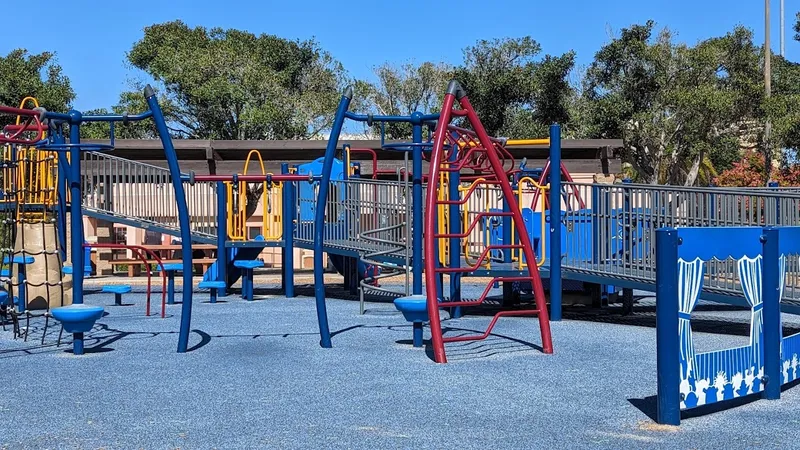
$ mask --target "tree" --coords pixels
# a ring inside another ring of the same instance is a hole
[[[8,106],[18,106],[23,98],[30,96],[36,97],[41,106],[52,111],[66,112],[75,98],[75,94],[68,79],[62,72],[62,68],[56,62],[55,53],[45,52],[38,54],[30,54],[24,49],[14,49],[4,57],[0,55],[0,104]],[[0,117],[0,126],[14,122],[15,117]]]
[[[467,47],[464,51],[464,63],[455,70],[454,77],[461,82],[482,122],[490,134],[523,137],[539,136],[545,133],[548,125],[554,122],[565,124],[569,123],[569,99],[573,91],[566,77],[574,66],[574,53],[570,52],[560,56],[545,55],[541,60],[535,59],[541,51],[540,45],[530,37],[513,39],[480,40],[475,46]]]
[[[291,41],[272,35],[257,35],[234,29],[189,27],[180,20],[146,27],[143,38],[134,44],[127,57],[131,64],[147,73],[163,86],[163,91],[172,105],[174,131],[181,136],[208,139],[305,139],[319,136],[320,132],[330,126],[345,80],[343,67],[313,41]]]
[[[366,102],[375,114],[386,115],[409,115],[415,112],[429,113],[438,112],[441,107],[441,101],[444,95],[447,84],[452,77],[452,67],[443,63],[425,62],[419,65],[408,63],[397,66],[387,63],[374,69],[378,82],[372,83],[362,81],[357,83],[356,88],[357,95],[364,97]],[[387,139],[409,139],[411,135],[411,126],[407,123],[386,123],[385,130]],[[380,126],[375,125],[374,130],[380,132]]]
[[[601,48],[587,71],[583,97],[588,106],[587,118],[591,123],[587,127],[596,137],[623,138],[625,149],[624,157],[633,167],[638,181],[652,184],[661,183],[693,185],[700,178],[711,179],[714,166],[729,164],[737,159],[741,140],[752,132],[752,122],[759,117],[763,97],[759,88],[759,51],[752,41],[752,32],[740,26],[723,37],[708,39],[693,47],[674,43],[672,34],[666,29],[653,36],[654,21],[621,30],[620,36]]]

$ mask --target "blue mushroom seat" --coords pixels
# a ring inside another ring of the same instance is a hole
[[[405,297],[401,297],[394,300],[394,305],[404,316],[407,321],[412,322],[424,322],[429,320],[427,309],[427,297],[424,295],[413,295]]]
[[[251,269],[260,268],[264,266],[263,262],[259,260],[238,260],[234,262],[234,266],[238,268],[247,269]]]
[[[227,287],[226,281],[219,281],[211,280],[209,281],[202,281],[197,285],[201,289],[223,289]]]
[[[178,271],[183,269],[183,263],[167,263],[169,264],[164,264],[164,270],[167,271]]]
[[[102,292],[109,293],[120,294],[124,294],[132,292],[132,287],[129,285],[106,285],[102,287]]]
[[[104,307],[82,304],[71,304],[73,305],[55,308],[51,310],[53,317],[61,322],[65,331],[72,333],[82,333],[90,331],[98,319],[103,315]]]

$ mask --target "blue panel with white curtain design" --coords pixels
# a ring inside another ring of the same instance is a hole
[[[735,239],[731,236],[716,236],[712,239],[700,229],[687,228],[678,230],[683,243],[679,248],[678,273],[678,307],[681,409],[687,409],[737,398],[763,390],[764,352],[761,307],[761,257],[757,234],[748,239]],[[691,314],[698,302],[706,273],[706,263],[713,260],[724,260],[730,257],[737,260],[737,274],[745,297],[751,309],[750,343],[745,346],[695,354],[691,326]],[[752,248],[729,248],[742,240],[756,242]],[[760,229],[749,229],[746,234],[760,233]]]
[[[762,281],[763,260],[759,238],[762,232],[760,228],[734,227],[709,229],[691,228],[678,229],[682,243],[679,247],[678,274],[678,304],[681,410],[729,400],[764,391],[764,363]],[[737,261],[737,276],[744,297],[751,308],[749,345],[702,353],[695,353],[692,337],[691,314],[697,304],[706,274],[705,268],[708,261],[732,258]],[[782,385],[800,378],[800,333],[782,339]],[[786,276],[786,262],[788,253],[797,258],[800,241],[791,238],[796,233],[793,229],[785,238],[782,233],[779,264],[780,278],[780,298],[782,299]]]

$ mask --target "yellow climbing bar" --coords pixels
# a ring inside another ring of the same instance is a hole
[[[261,234],[265,240],[278,240],[282,238],[283,226],[282,182],[275,182],[267,183],[265,179],[261,184],[262,209]],[[226,182],[226,187],[228,202],[228,232],[231,240],[248,240],[247,226],[248,182],[240,181],[236,183]],[[266,172],[263,160],[258,150],[252,150],[247,154],[242,175],[248,174],[250,162],[254,156],[258,159],[259,166],[262,175],[271,175]]]
[[[550,138],[542,138],[540,139],[510,139],[506,141],[506,146],[512,146],[533,145],[550,145]]]
[[[517,200],[519,205],[523,204],[523,196],[527,191],[522,187],[525,186],[539,191],[539,201],[541,217],[540,224],[540,250],[539,257],[535,264],[540,267],[544,265],[546,258],[546,233],[547,227],[545,213],[545,197],[550,185],[541,185],[536,181],[530,177],[524,177],[519,180],[517,190]],[[527,263],[523,259],[523,250],[520,248],[515,250],[516,255],[512,258],[520,263],[520,268],[527,267]],[[515,233],[516,229],[512,225],[511,234],[511,240],[515,243]],[[530,238],[533,242],[533,237],[531,234]]]

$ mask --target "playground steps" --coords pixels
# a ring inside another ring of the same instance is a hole
[[[439,364],[447,361],[444,343],[481,340],[489,336],[498,319],[504,316],[538,316],[544,353],[552,353],[552,346],[546,300],[532,245],[504,164],[507,151],[500,140],[489,138],[459,82],[451,81],[437,125],[429,166],[429,180],[437,180],[446,173],[448,184],[436,183],[437,189],[429,189],[426,200],[425,233],[425,269],[428,309],[434,358]],[[439,311],[443,307],[455,308],[481,305],[496,282],[510,283],[519,282],[530,282],[533,287],[535,308],[526,310],[501,311],[495,315],[484,334],[443,337]],[[477,300],[461,300],[459,288],[459,276],[480,270],[493,251],[512,252],[516,250],[530,263],[525,265],[528,275],[493,277]],[[474,264],[461,267],[461,256],[454,250],[463,248],[463,242],[483,220],[508,216],[518,233],[518,243],[495,244],[487,241]],[[508,206],[508,211],[488,210],[477,213],[469,224],[460,224],[459,207],[467,203],[471,196],[486,186],[499,187]],[[441,289],[440,277],[445,274],[451,276],[451,300],[445,301]],[[447,259],[437,256],[442,240],[449,242],[450,252]],[[434,212],[448,210],[449,224],[437,224],[437,217],[445,216]],[[469,126],[455,127],[449,123],[456,117],[461,117]],[[471,182],[466,189],[460,188],[462,182]]]

